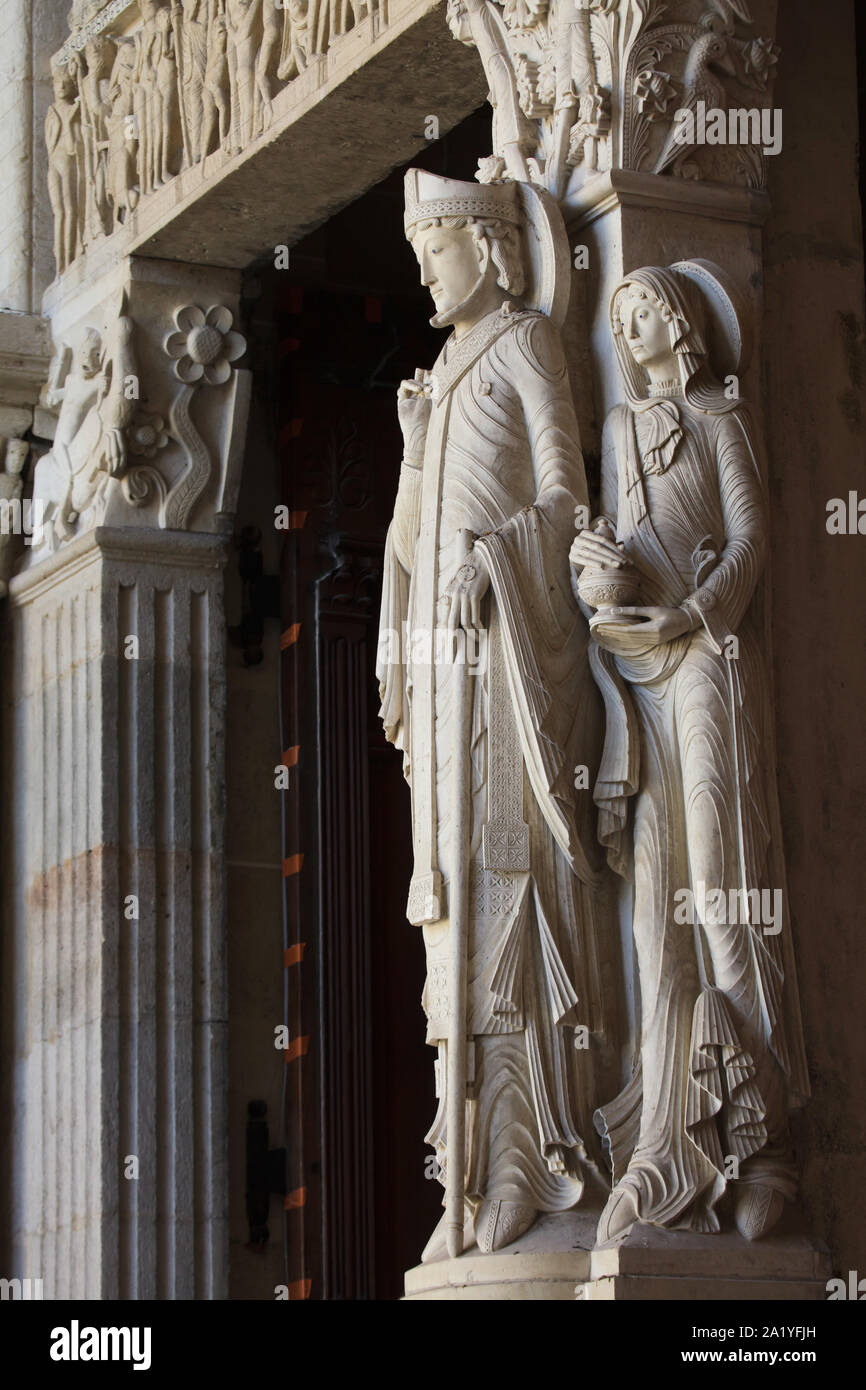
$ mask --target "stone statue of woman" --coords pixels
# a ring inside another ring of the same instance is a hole
[[[618,286],[612,298],[611,323],[627,399],[608,416],[603,437],[601,518],[571,547],[581,596],[593,608],[591,662],[607,708],[605,746],[595,791],[600,835],[614,869],[633,878],[633,934],[640,994],[640,1055],[628,1086],[595,1117],[612,1159],[614,1188],[598,1226],[600,1243],[622,1234],[637,1221],[704,1232],[719,1230],[718,1203],[730,1184],[735,1225],[749,1239],[763,1235],[777,1220],[796,1187],[787,1138],[787,1114],[808,1092],[788,911],[775,781],[773,725],[762,578],[766,568],[768,517],[764,467],[754,416],[737,394],[747,319],[724,272],[704,261],[634,271]]]
[[[529,185],[462,183],[413,170],[406,177],[405,229],[436,307],[433,325],[453,329],[432,372],[420,371],[399,389],[405,455],[386,550],[378,671],[385,731],[402,752],[412,795],[414,870],[406,915],[423,929],[428,964],[424,1001],[428,1042],[438,1048],[438,1113],[428,1136],[446,1176],[461,1164],[463,1248],[498,1249],[526,1233],[539,1212],[563,1212],[577,1204],[595,1168],[585,1149],[594,1103],[589,1041],[602,1026],[595,918],[599,905],[591,805],[575,810],[574,767],[590,763],[600,710],[586,658],[586,627],[571,590],[567,546],[577,505],[586,504],[585,476],[563,351],[555,323],[556,295],[536,277],[521,235],[548,274],[555,263],[553,205]],[[442,637],[480,632],[482,660],[458,686],[458,664]],[[465,1097],[452,1095],[449,1048],[467,1043]],[[457,927],[467,932],[465,984],[451,967]],[[465,758],[457,734],[463,690],[470,706]],[[428,1261],[446,1253],[442,1222],[421,1257]],[[468,875],[465,919],[458,923],[458,881]],[[455,813],[456,785],[466,785],[466,817]],[[465,1151],[451,1153],[450,1136],[465,1128]]]

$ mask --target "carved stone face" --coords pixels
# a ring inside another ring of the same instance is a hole
[[[636,364],[646,369],[653,368],[657,370],[670,368],[670,376],[677,376],[677,362],[671,346],[669,324],[664,318],[660,310],[641,290],[634,289],[625,291],[621,297],[618,310],[624,336]]]
[[[447,228],[434,226],[416,233],[411,242],[420,266],[422,284],[430,290],[437,313],[441,315],[463,302],[472,292],[478,281],[482,265],[481,251],[473,236],[471,227]]]
[[[52,77],[55,100],[62,101],[71,98],[76,94],[76,82],[78,70],[78,64],[74,53],[65,67],[57,65],[53,68]]]
[[[100,336],[96,330],[88,329],[79,345],[76,357],[76,364],[79,372],[84,378],[89,379],[95,376],[99,371],[102,345]]]
[[[100,35],[85,44],[84,53],[87,63],[88,74],[92,77],[97,77],[103,75],[107,69],[110,57],[113,51],[107,39]]]

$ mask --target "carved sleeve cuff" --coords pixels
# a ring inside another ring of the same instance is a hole
[[[536,504],[532,503],[525,506],[498,526],[487,531],[479,533],[475,540],[485,540],[489,537],[507,537],[514,532],[518,524],[516,518],[522,513],[529,513],[537,510]]]
[[[699,623],[703,625],[715,649],[721,654],[723,650],[723,645],[729,635],[729,628],[716,595],[707,586],[696,590],[683,601],[680,607],[689,617],[692,631],[696,629]]]

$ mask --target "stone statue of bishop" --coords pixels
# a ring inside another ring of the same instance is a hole
[[[577,509],[588,501],[584,469],[562,344],[550,312],[554,238],[565,235],[553,201],[528,184],[466,184],[413,169],[406,175],[405,228],[436,309],[432,324],[452,330],[432,372],[420,370],[398,390],[404,454],[394,515],[387,538],[378,671],[385,731],[402,753],[411,793],[414,865],[406,916],[423,929],[428,970],[423,996],[429,1043],[436,1047],[439,1109],[427,1139],[435,1147],[443,1177],[458,1174],[461,1205],[458,1249],[496,1250],[524,1235],[539,1214],[573,1208],[596,1171],[587,1146],[592,1133],[593,1055],[603,1025],[594,915],[603,901],[588,793],[575,792],[575,766],[592,764],[599,716],[586,654],[586,629],[570,587],[568,557]],[[447,1211],[421,1258],[428,1261],[444,1256]],[[456,1047],[466,1061],[457,1081],[447,1053]],[[456,931],[464,933],[463,967],[454,966]]]

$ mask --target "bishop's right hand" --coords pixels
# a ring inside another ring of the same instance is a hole
[[[432,378],[430,372],[420,368],[415,371],[415,379],[402,381],[398,389],[398,416],[404,440],[404,456],[419,461],[423,458],[427,431],[432,403]]]

